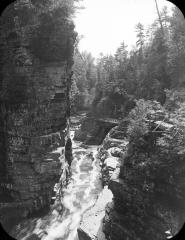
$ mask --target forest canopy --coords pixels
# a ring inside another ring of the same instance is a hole
[[[185,58],[185,20],[183,15],[179,9],[174,6],[172,10],[172,14],[169,14],[167,7],[163,7],[160,13],[160,18],[158,18],[147,28],[141,23],[136,24],[135,28],[137,39],[134,47],[130,51],[124,41],[118,47],[114,55],[105,55],[101,54],[100,58],[94,64],[93,59],[90,53],[85,53],[86,57],[79,51],[78,46],[75,52],[74,65],[74,76],[73,80],[77,86],[73,90],[73,96],[81,95],[81,102],[85,97],[84,91],[90,95],[95,94],[93,104],[94,113],[98,114],[108,114],[112,116],[122,116],[127,114],[134,105],[133,99],[155,100],[164,105],[166,98],[166,89],[178,89],[185,86],[185,70],[184,66]],[[91,92],[95,85],[95,92]],[[102,111],[104,108],[104,113]]]

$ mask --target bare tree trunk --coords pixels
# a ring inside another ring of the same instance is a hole
[[[161,18],[158,6],[157,1],[158,0],[155,0],[156,7],[159,19],[159,21],[160,23],[163,36],[164,36],[164,31]]]

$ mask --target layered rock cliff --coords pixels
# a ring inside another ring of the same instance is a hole
[[[65,147],[66,123],[70,113],[69,98],[69,93],[72,63],[73,47],[76,35],[74,31],[74,26],[70,18],[72,1],[66,2],[61,0],[55,4],[50,1],[42,1],[18,0],[13,4],[8,6],[3,13],[0,19],[0,77],[0,153],[0,177],[0,210],[1,216],[0,221],[6,229],[10,229],[12,224],[40,209],[49,206],[54,185],[59,179],[62,172],[61,164],[63,160],[60,158],[63,153],[62,148],[60,153],[55,151],[58,147]]]

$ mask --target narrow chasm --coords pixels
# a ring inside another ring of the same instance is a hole
[[[62,167],[63,171],[60,178],[59,183],[56,184],[54,189],[55,193],[53,196],[53,203],[50,212],[42,217],[33,217],[18,224],[10,234],[17,239],[35,239],[34,237],[45,240],[68,239],[72,240],[79,239],[84,239],[83,235],[91,237],[96,234],[101,234],[101,240],[106,239],[102,230],[102,221],[105,214],[104,213],[105,205],[112,200],[112,192],[106,188],[103,189],[101,178],[101,170],[98,155],[98,145],[86,145],[79,141],[73,140],[75,130],[80,127],[76,124],[80,116],[74,117],[71,120],[70,136],[72,140],[72,156],[73,158],[70,167],[66,160],[65,164],[67,165]],[[66,179],[66,173],[68,176],[68,181],[66,185],[62,181]],[[63,149],[59,148],[55,151],[61,153]]]

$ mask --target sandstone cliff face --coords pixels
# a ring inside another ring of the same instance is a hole
[[[64,22],[62,31],[66,34],[53,32],[53,37],[57,42],[58,38],[63,38],[63,45],[65,52],[58,45],[58,51],[61,51],[61,57],[55,58],[51,56],[51,44],[49,41],[47,50],[45,38],[47,38],[47,32],[43,33],[43,39],[38,39],[37,30],[45,27],[40,16],[42,14],[49,16],[46,8],[42,8],[34,5],[34,1],[22,1],[20,0],[8,7],[4,12],[0,20],[0,44],[1,66],[0,73],[1,77],[0,88],[0,103],[1,107],[0,122],[0,162],[1,166],[0,193],[0,208],[1,216],[0,220],[4,227],[8,229],[12,223],[50,204],[54,184],[58,181],[62,172],[61,165],[64,160],[62,157],[63,152],[54,151],[59,147],[65,147],[65,137],[66,121],[69,114],[69,93],[71,72],[73,44],[75,39],[74,26],[68,21],[63,13]],[[36,55],[34,47],[40,46],[45,47]],[[54,29],[57,25],[57,19],[53,24]],[[51,59],[45,56],[50,53]],[[68,54],[66,49],[71,49]],[[43,50],[46,55],[41,55]]]

